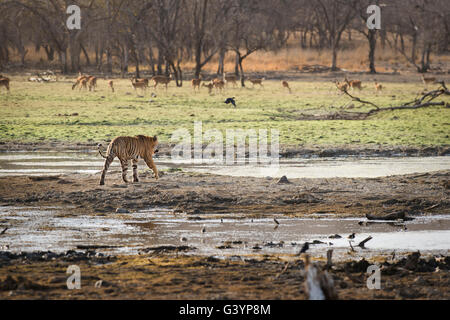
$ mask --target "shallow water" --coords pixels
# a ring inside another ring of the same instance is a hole
[[[232,166],[209,164],[189,163],[181,161],[173,161],[169,158],[157,157],[155,161],[160,170],[171,168],[177,168],[189,172],[209,173],[222,175],[235,176],[262,177],[280,177],[284,175],[291,179],[296,178],[326,178],[339,177],[356,178],[360,177],[369,178],[397,175],[432,172],[442,170],[450,170],[450,157],[412,157],[378,158],[363,158],[351,157],[345,158],[281,159],[278,167],[236,164]],[[9,152],[0,154],[0,176],[23,175],[49,175],[79,173],[96,174],[101,170],[104,162],[98,153],[66,152]],[[113,162],[112,169],[120,169],[119,162],[117,159]],[[140,165],[141,170],[147,167],[141,160]]]
[[[0,229],[9,228],[0,238],[0,246],[14,252],[23,251],[49,250],[59,252],[77,248],[77,246],[102,246],[96,251],[118,254],[135,254],[144,248],[167,245],[196,247],[189,254],[224,256],[241,256],[255,254],[293,254],[298,253],[304,242],[322,241],[322,244],[310,245],[310,250],[313,254],[324,255],[329,248],[335,249],[336,258],[344,257],[350,247],[347,236],[355,231],[356,236],[352,243],[356,251],[356,255],[369,256],[395,251],[399,253],[417,250],[439,254],[448,254],[450,247],[450,216],[419,216],[414,221],[389,223],[377,222],[370,222],[365,219],[338,219],[329,215],[325,218],[293,218],[277,217],[278,227],[272,218],[251,219],[237,214],[224,216],[206,215],[201,218],[180,214],[173,214],[171,210],[161,208],[120,215],[113,213],[102,216],[74,215],[67,214],[70,210],[58,208],[41,208],[0,207]],[[361,249],[356,245],[368,236],[374,237],[366,245],[366,249]],[[329,235],[340,234],[342,239],[330,239]],[[228,241],[231,248],[220,249]],[[364,222],[363,226],[358,225],[359,220]]]

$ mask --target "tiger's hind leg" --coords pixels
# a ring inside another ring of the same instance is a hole
[[[132,160],[133,174],[133,182],[139,182],[137,169],[138,159],[134,159]]]
[[[113,161],[115,157],[115,156],[112,155],[108,155],[105,161],[104,166],[101,177],[100,181],[100,185],[104,185],[105,183],[105,179],[106,173],[109,167]]]
[[[127,177],[127,173],[129,161],[128,160],[124,160],[120,159],[122,170],[122,178],[125,183],[128,183]]]

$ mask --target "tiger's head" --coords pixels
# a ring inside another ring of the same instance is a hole
[[[152,138],[153,142],[153,153],[155,154],[159,152],[158,145],[159,141],[158,143],[158,139],[156,135]]]

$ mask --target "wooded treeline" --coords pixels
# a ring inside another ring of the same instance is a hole
[[[352,34],[358,33],[364,35],[368,42],[369,72],[376,73],[375,52],[378,45],[389,46],[401,53],[407,61],[416,67],[418,72],[427,72],[430,68],[430,56],[434,53],[448,53],[450,40],[450,7],[447,0],[393,0],[382,2],[373,0],[69,0],[0,0],[0,71],[10,64],[12,56],[19,56],[21,63],[25,68],[31,50],[44,50],[48,64],[59,64],[61,73],[73,73],[88,68],[107,74],[119,69],[122,75],[126,74],[130,65],[135,66],[137,78],[143,66],[150,68],[152,74],[172,74],[176,80],[177,85],[181,85],[183,76],[183,62],[195,61],[195,76],[199,76],[203,68],[214,57],[218,57],[217,74],[223,74],[225,55],[232,55],[235,59],[235,72],[239,77],[244,75],[243,60],[258,50],[275,51],[286,46],[288,39],[297,41],[302,48],[319,49],[332,49],[332,69],[337,71],[339,52],[343,41],[352,41]],[[367,8],[371,4],[379,4],[382,9],[382,30],[368,30],[366,23],[368,17]],[[66,12],[67,7],[74,4],[81,8],[81,30],[68,30],[66,23],[69,16]]]

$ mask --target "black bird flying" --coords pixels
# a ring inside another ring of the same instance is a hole
[[[235,97],[231,98],[228,98],[225,102],[225,104],[229,104],[231,103],[235,108],[236,106]]]

